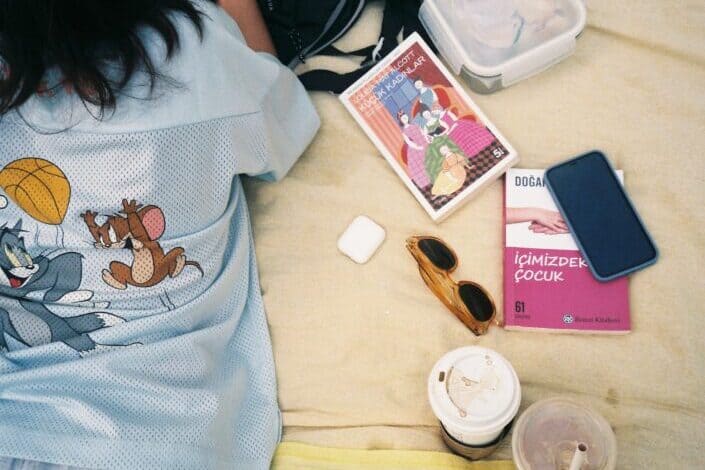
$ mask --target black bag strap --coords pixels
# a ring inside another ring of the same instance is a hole
[[[373,50],[376,45],[369,46],[359,49],[351,51],[342,51],[338,49],[333,45],[329,45],[317,53],[317,55],[336,56],[347,56],[352,55],[365,57]]]
[[[421,2],[417,0],[386,0],[380,34],[377,44],[349,52],[341,51],[331,45],[323,49],[319,54],[336,56],[353,55],[363,57],[360,68],[352,72],[341,74],[329,70],[321,69],[313,70],[303,73],[299,77],[306,89],[313,91],[329,91],[337,94],[341,93],[361,77],[379,61],[395,48],[398,44],[397,38],[400,32],[406,37],[414,32],[419,32],[433,49],[433,46],[418,18],[418,12]]]

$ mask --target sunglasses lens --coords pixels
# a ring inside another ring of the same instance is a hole
[[[455,257],[451,250],[445,245],[437,240],[429,238],[425,238],[418,241],[418,246],[427,258],[438,268],[444,270],[450,270],[456,263]]]
[[[494,310],[491,300],[488,297],[481,289],[474,285],[470,284],[463,284],[459,286],[459,294],[465,305],[475,318],[476,320],[484,322],[490,320],[492,317]]]

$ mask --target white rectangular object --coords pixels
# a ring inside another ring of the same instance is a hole
[[[355,218],[340,237],[337,244],[339,250],[358,264],[364,264],[371,258],[383,242],[386,236],[385,230],[379,225],[369,218],[363,215],[361,215]]]

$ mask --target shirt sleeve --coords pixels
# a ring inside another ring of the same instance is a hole
[[[253,51],[247,47],[236,23],[224,10],[218,8],[212,17],[216,25],[226,31],[231,40],[239,44],[235,47],[228,47],[228,73],[239,77],[237,89],[232,89],[233,99],[252,103],[258,111],[235,123],[233,131],[233,144],[237,154],[236,172],[269,180],[278,180],[285,176],[313,139],[320,125],[319,117],[305,89],[294,73],[271,54]]]
[[[305,89],[293,72],[284,66],[274,57],[265,53],[258,53],[261,59],[271,62],[275,67],[276,75],[261,99],[258,123],[262,142],[252,142],[258,148],[260,166],[245,173],[253,176],[258,176],[266,180],[278,180],[285,176],[313,139],[320,126],[320,119]]]

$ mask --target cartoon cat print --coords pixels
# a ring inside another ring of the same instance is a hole
[[[80,289],[82,278],[82,256],[75,252],[66,252],[50,258],[40,254],[33,256],[27,251],[23,236],[22,223],[20,219],[11,229],[4,225],[0,226],[0,296],[7,298],[16,299],[21,309],[9,311],[0,307],[0,353],[9,350],[5,335],[28,347],[60,341],[81,354],[89,353],[104,345],[97,344],[88,334],[97,330],[123,322],[121,317],[105,312],[93,312],[70,317],[59,316],[48,309],[48,304],[71,304],[86,305],[93,296],[93,291]]]

